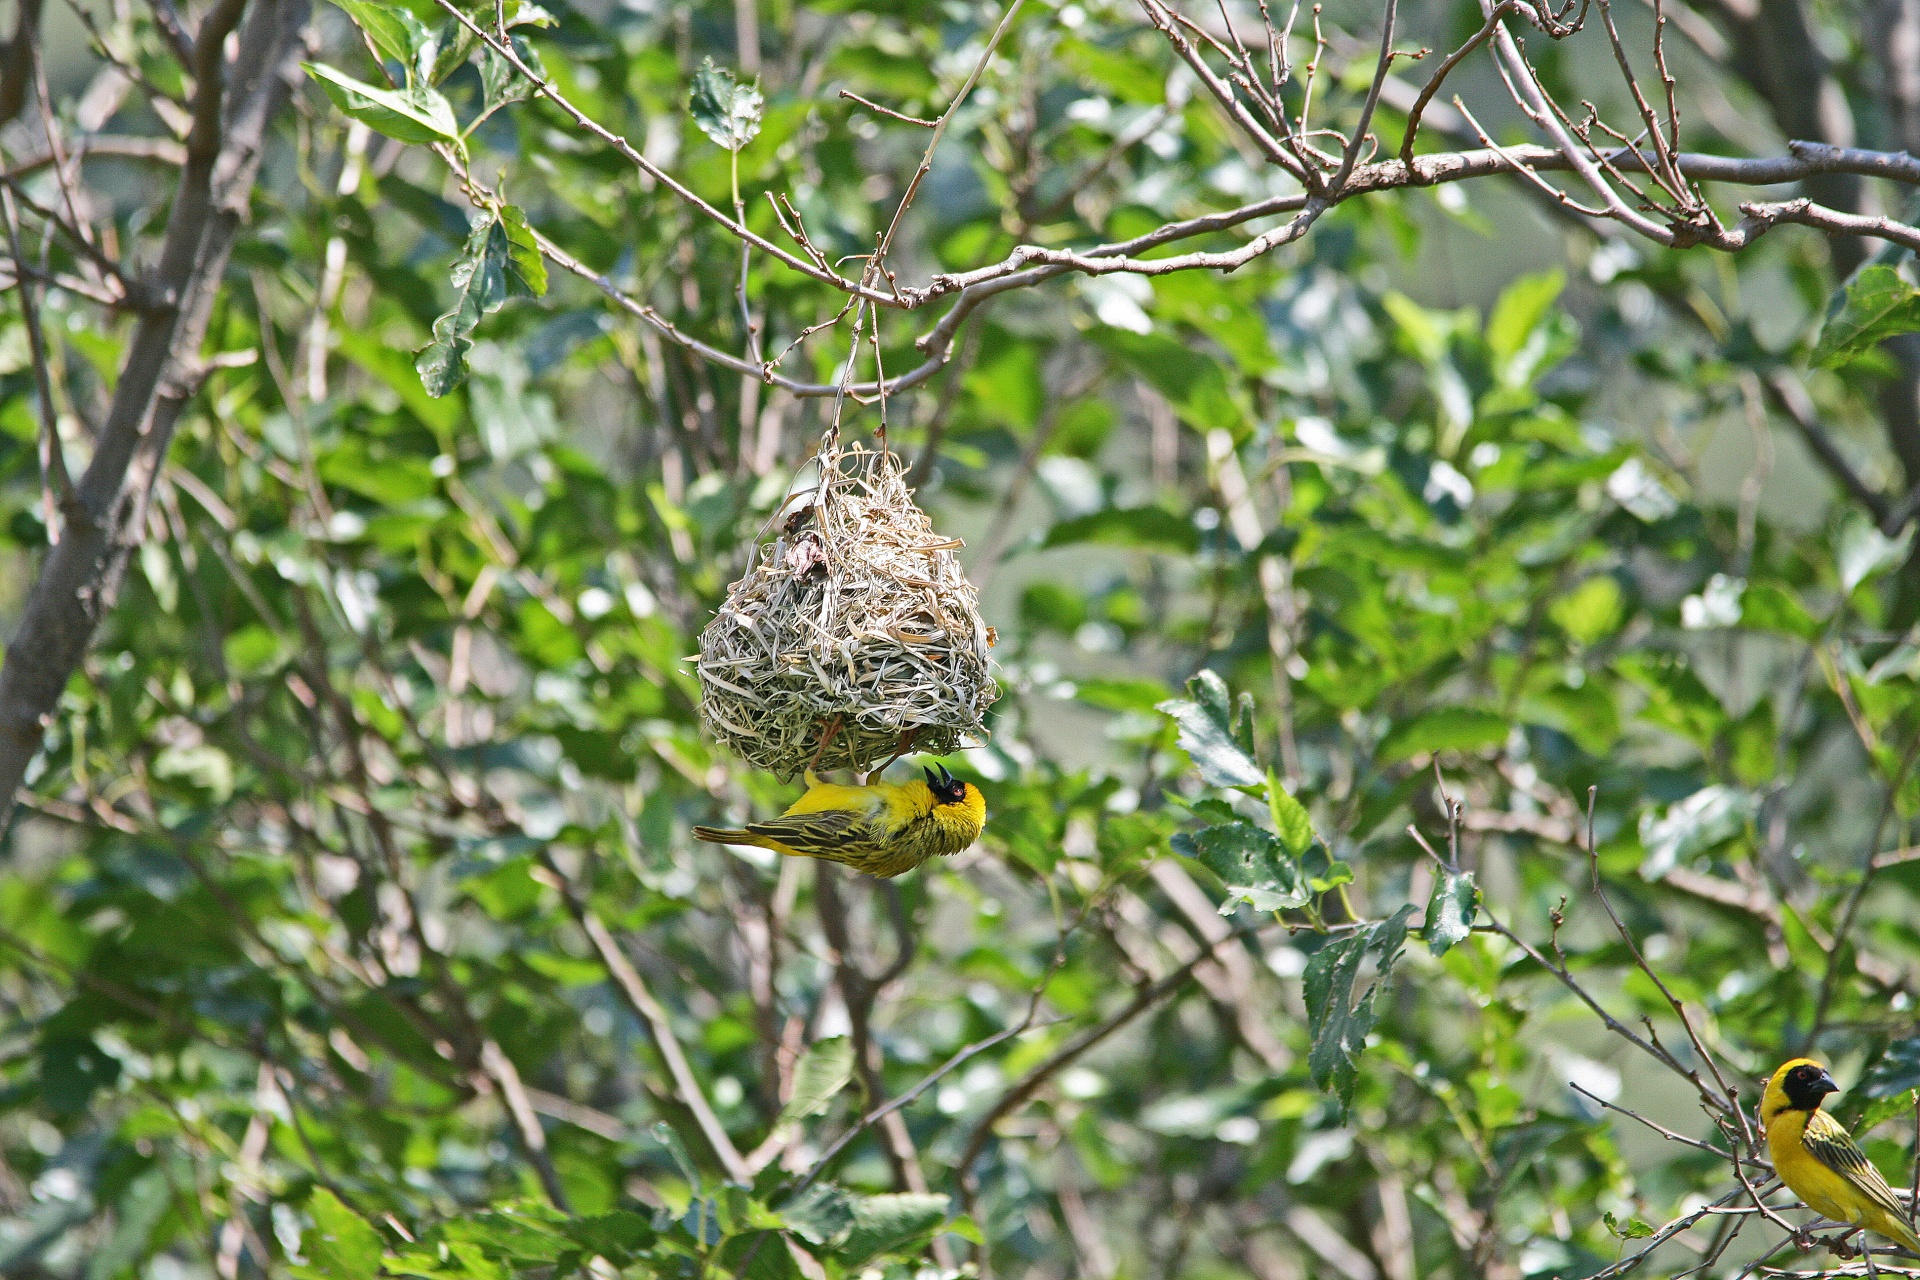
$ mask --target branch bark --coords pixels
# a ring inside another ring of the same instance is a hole
[[[10,798],[0,816],[0,836],[9,827],[15,810],[11,802],[41,745],[45,725],[115,597],[129,556],[141,537],[150,496],[180,414],[201,380],[197,360],[227,261],[246,214],[272,122],[289,99],[309,8],[307,0],[222,0],[203,20],[193,46],[193,126],[158,265],[146,283],[158,307],[139,316],[90,465],[77,483],[73,515],[60,541],[48,551],[0,671],[0,794]],[[238,30],[239,54],[229,69],[223,65],[224,43]]]
[[[14,32],[4,47],[0,47],[0,125],[13,120],[23,109],[32,80],[33,46],[38,34],[42,0],[20,0]]]

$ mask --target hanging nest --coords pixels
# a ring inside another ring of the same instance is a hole
[[[954,556],[961,541],[939,537],[913,499],[896,455],[853,446],[842,449],[831,433],[818,458],[821,480],[811,503],[786,516],[780,536],[761,547],[756,565],[729,587],[728,596],[702,634],[697,669],[702,688],[701,717],[713,737],[747,762],[787,779],[807,768],[828,736],[815,768],[868,770],[909,749],[942,754],[986,737],[981,718],[999,693],[988,669],[992,634],[979,617],[977,593]]]

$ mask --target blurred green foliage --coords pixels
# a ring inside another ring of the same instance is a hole
[[[316,15],[322,52],[217,310],[211,347],[259,358],[212,372],[180,431],[136,572],[54,723],[0,887],[0,1275],[909,1276],[927,1265],[1040,1276],[1585,1276],[1733,1183],[1728,1163],[1602,1112],[1596,1094],[1714,1143],[1685,1083],[1605,1027],[1544,961],[1691,1064],[1688,1039],[1629,936],[1741,1088],[1805,1042],[1841,1064],[1847,1118],[1905,1115],[1920,1085],[1912,1007],[1920,651],[1900,586],[1909,545],[1827,495],[1757,401],[1759,376],[1868,349],[1914,290],[1891,265],[1833,307],[1817,249],[1784,233],[1731,264],[1567,235],[1516,198],[1403,195],[1341,206],[1302,245],[1229,276],[1067,280],[1003,298],[973,320],[956,367],[887,412],[939,525],[970,537],[1006,688],[988,745],[947,763],[987,792],[992,821],[976,850],[888,885],[689,842],[688,826],[770,811],[793,793],[718,756],[699,734],[686,654],[787,491],[828,412],[703,361],[540,255],[537,235],[702,342],[745,351],[739,242],[587,134],[433,6],[352,4]],[[769,194],[784,194],[827,261],[868,251],[920,158],[925,132],[825,91],[839,85],[910,116],[936,115],[999,15],[994,5],[766,5],[758,93],[725,6],[516,4],[515,51],[593,118],[763,237],[782,237]],[[1151,33],[1123,5],[1031,5],[946,139],[900,249],[915,276],[987,263],[1016,244],[1109,239],[1232,202],[1261,182]],[[44,541],[25,333],[14,302],[0,337],[0,501],[15,580]],[[831,288],[748,254],[745,309],[770,354],[840,308]],[[64,394],[91,402],[126,331],[56,290],[46,308]],[[831,381],[847,342],[830,328],[786,356],[786,371]],[[883,314],[878,350],[888,370],[911,368],[916,321]],[[1552,244],[1536,271],[1475,238],[1496,225]],[[115,36],[158,64],[159,32],[124,14]],[[1864,389],[1817,375],[1815,391],[1844,420]],[[1911,1153],[1891,1128],[1873,1150],[1897,1185]],[[470,209],[462,166],[512,198]],[[152,233],[131,201],[114,224],[129,245]]]

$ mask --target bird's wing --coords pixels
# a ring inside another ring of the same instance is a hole
[[[1824,1111],[1812,1112],[1801,1139],[1808,1152],[1864,1195],[1904,1222],[1907,1208],[1894,1194],[1882,1176],[1844,1127]]]
[[[866,846],[872,842],[873,834],[866,813],[843,809],[790,813],[763,822],[749,824],[747,831],[777,841],[799,854],[842,861],[849,848]]]

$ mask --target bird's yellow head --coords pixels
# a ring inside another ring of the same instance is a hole
[[[1795,1058],[1782,1064],[1769,1079],[1761,1104],[1761,1122],[1765,1127],[1780,1113],[1790,1110],[1811,1112],[1818,1109],[1825,1095],[1840,1090],[1826,1068],[1816,1061],[1808,1058]]]

